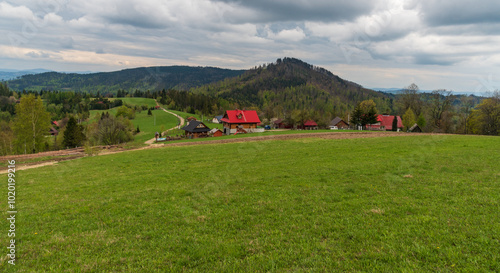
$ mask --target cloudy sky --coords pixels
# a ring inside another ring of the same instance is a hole
[[[422,89],[441,89],[482,92],[500,88],[500,1],[486,0],[471,1],[457,0],[426,1],[400,0],[160,0],[0,0],[0,61],[0,69],[23,69],[44,68],[59,71],[111,71],[140,66],[177,65],[212,66],[243,69],[270,62],[283,57],[294,57],[325,68],[342,77],[368,87],[400,88],[415,82]]]

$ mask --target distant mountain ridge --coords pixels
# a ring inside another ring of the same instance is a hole
[[[44,69],[36,69],[22,70],[4,69],[0,69],[0,81],[6,81],[10,80],[15,79],[24,75],[31,74],[37,74],[46,72],[50,72],[50,70]]]
[[[251,69],[237,77],[191,89],[192,92],[215,96],[220,98],[237,100],[244,106],[256,106],[262,109],[267,108],[282,107],[285,112],[297,109],[304,109],[340,115],[354,108],[357,103],[363,100],[372,99],[376,102],[378,110],[391,113],[393,96],[367,89],[356,83],[341,78],[326,69],[314,66],[295,58],[282,58],[273,63]]]
[[[87,92],[116,93],[119,89],[127,91],[143,90],[141,91],[151,90],[172,89],[187,90],[194,87],[222,80],[229,77],[234,77],[242,74],[246,70],[234,70],[210,67],[168,66],[160,66],[158,67],[146,67],[127,69],[111,72],[104,72],[84,74],[71,73],[49,72],[38,74],[24,75],[17,79],[8,81],[9,88],[19,91],[24,90],[70,90],[78,92]]]

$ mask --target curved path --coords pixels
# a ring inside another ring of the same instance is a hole
[[[184,124],[185,123],[185,119],[178,115],[165,109],[162,107],[159,108],[163,110],[163,111],[173,115],[177,117],[180,121],[180,125],[174,127],[169,129],[164,132],[162,132],[162,135],[171,130],[178,129],[176,128],[181,128]],[[144,143],[148,145],[157,144],[155,142],[155,138],[153,138],[149,140]],[[158,102],[155,99],[156,104],[159,106]]]

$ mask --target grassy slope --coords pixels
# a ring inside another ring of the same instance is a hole
[[[105,271],[124,271],[141,272],[192,269],[199,272],[272,271],[416,271],[500,271],[500,202],[498,155],[500,151],[499,138],[470,136],[405,136],[388,138],[337,140],[308,139],[178,147],[130,152],[64,162],[57,166],[21,171],[17,174],[18,234],[18,270],[23,271],[36,270]],[[1,236],[0,245],[7,246],[7,236]],[[6,196],[6,187],[2,187],[2,196]],[[8,267],[3,260],[0,270]]]
[[[115,98],[110,100],[121,99],[124,103],[125,104],[143,106],[141,105],[146,105],[149,107],[155,107],[156,105],[156,101],[155,103],[154,99],[146,98],[131,98],[126,97],[122,98]]]
[[[138,125],[141,132],[139,134],[135,135],[133,143],[136,144],[141,144],[150,139],[154,138],[155,132],[160,131],[162,124],[166,130],[175,126],[178,124],[178,119],[174,116],[159,109],[157,110],[153,110],[152,112],[156,117],[156,124],[155,121],[155,117],[147,115],[148,110],[144,110],[140,112],[136,112],[136,117],[131,121],[136,129]],[[119,98],[124,100],[124,103],[132,105],[142,105],[155,106],[156,104],[153,99],[141,98]],[[106,111],[96,110],[92,110],[91,113],[91,117],[93,117],[98,113],[106,112]],[[111,114],[116,115],[116,108],[108,110]]]

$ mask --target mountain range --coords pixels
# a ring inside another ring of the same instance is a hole
[[[16,91],[29,90],[70,90],[78,92],[88,92],[115,93],[120,89],[126,91],[132,92],[136,90],[152,90],[171,89],[188,90],[193,87],[202,85],[222,80],[229,77],[234,77],[241,74],[246,70],[233,70],[210,67],[168,66],[161,66],[157,67],[145,67],[128,69],[111,72],[90,73],[86,74],[53,72],[47,72],[36,74],[25,74],[16,79],[7,81],[9,88]]]

